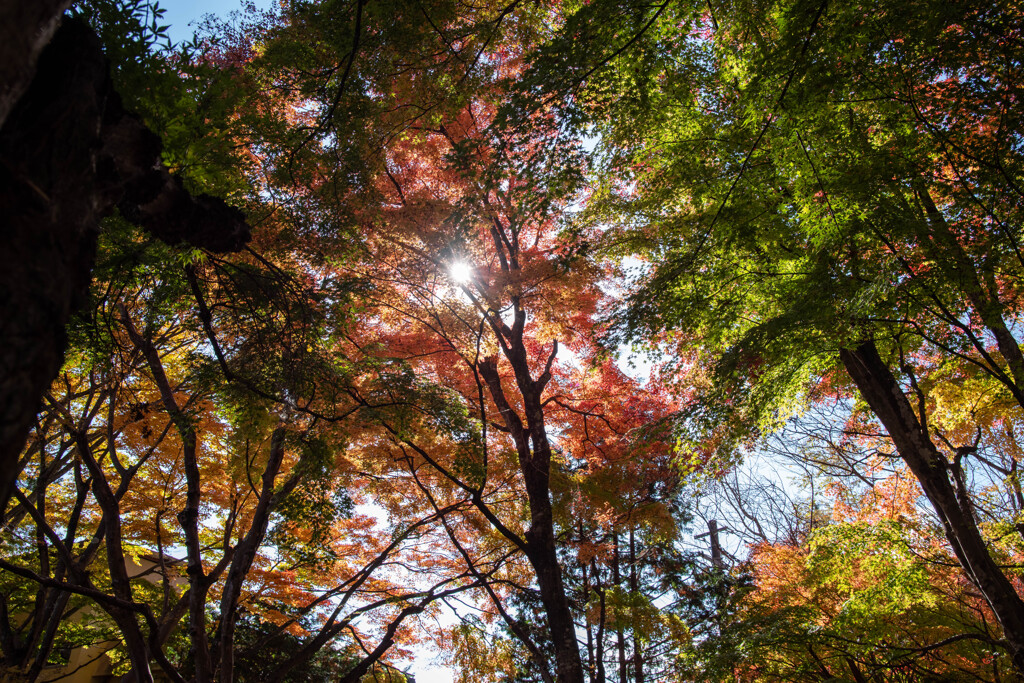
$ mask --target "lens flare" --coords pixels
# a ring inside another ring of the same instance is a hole
[[[449,268],[450,275],[453,281],[458,284],[466,284],[471,280],[473,273],[472,267],[467,263],[459,261],[452,264]]]

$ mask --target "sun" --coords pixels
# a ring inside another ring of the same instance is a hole
[[[468,283],[471,279],[473,274],[473,270],[469,263],[461,261],[456,261],[450,265],[449,270],[450,276],[455,283],[460,285]]]

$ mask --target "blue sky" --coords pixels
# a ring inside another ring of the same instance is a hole
[[[242,0],[161,0],[158,5],[166,11],[161,24],[170,24],[169,34],[174,42],[191,38],[195,28],[188,25],[191,21],[196,21],[206,14],[225,16],[232,11],[242,8]],[[259,8],[268,8],[274,5],[277,0],[255,0],[254,4]]]

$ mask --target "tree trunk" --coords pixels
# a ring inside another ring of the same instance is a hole
[[[281,469],[284,456],[285,428],[279,425],[273,432],[268,460],[262,476],[262,487],[249,530],[237,545],[225,579],[220,608],[220,630],[215,648],[214,669],[219,672],[218,681],[222,683],[233,683],[235,679],[234,664],[235,645],[234,640],[235,626],[240,613],[238,609],[242,586],[255,560],[257,553],[265,538],[271,515],[281,496],[275,494],[275,481]],[[297,478],[291,481],[291,487],[298,483]]]
[[[43,394],[62,364],[66,341],[65,326],[88,292],[100,220],[119,205],[123,215],[171,245],[183,241],[217,252],[238,251],[250,236],[242,213],[205,194],[195,198],[161,165],[161,140],[124,109],[110,81],[109,69],[97,36],[85,22],[65,21],[39,59],[33,80],[0,128],[0,217],[4,239],[0,253],[0,397],[0,514],[5,508],[19,471],[18,459]],[[6,11],[0,10],[0,39],[7,39]],[[0,59],[0,87],[5,88],[8,70]],[[62,11],[63,5],[46,0],[39,6]],[[0,95],[0,116],[4,111],[5,89]],[[29,3],[8,0],[3,7]]]
[[[605,650],[605,626],[607,617],[606,606],[606,596],[603,576],[599,572],[596,559],[592,558],[590,563],[591,569],[591,578],[593,582],[593,589],[597,596],[599,601],[598,621],[596,635],[596,651],[594,655],[595,672],[592,667],[591,680],[600,683],[606,683]],[[588,625],[588,641],[590,634],[589,623]],[[589,591],[588,598],[585,602],[585,605],[589,603]]]
[[[619,679],[620,683],[624,683],[627,679],[627,666],[625,650],[625,642],[624,633],[620,625],[616,630],[616,641],[618,665]],[[613,571],[613,585],[617,588],[621,586],[620,565],[620,557],[618,531],[613,529],[613,563],[612,567]]]
[[[87,288],[94,254],[98,216],[96,202],[83,189],[97,185],[96,158],[104,101],[103,91],[108,87],[106,65],[98,47],[79,31],[64,30],[40,59],[35,80],[0,132],[0,218],[3,222],[3,245],[0,251],[0,368],[0,510],[5,508],[18,470],[18,459],[43,394],[62,364],[65,341],[64,327]]]
[[[591,682],[595,681],[595,659],[594,636],[588,618],[586,618],[586,610],[589,600],[590,588],[588,566],[585,562],[581,562],[580,565],[582,581],[582,590],[581,601],[584,606],[585,613],[584,626],[586,633],[587,667]],[[580,528],[580,541],[583,542],[583,535],[582,528]]]
[[[556,674],[559,683],[583,683],[584,671],[572,616],[557,557],[552,508],[549,489],[550,479],[551,447],[546,434],[541,397],[547,378],[533,380],[530,376],[525,348],[519,337],[506,353],[515,373],[517,386],[522,396],[526,421],[525,425],[506,398],[497,367],[497,358],[491,357],[480,361],[478,367],[516,445],[521,473],[525,484],[532,522],[525,533],[526,547],[525,553],[535,572],[555,654]]]
[[[644,679],[642,644],[641,640],[636,628],[636,620],[634,614],[633,643],[633,656],[635,683],[643,683]],[[632,527],[629,532],[630,586],[630,590],[633,596],[639,595],[639,583],[637,573],[637,563],[635,543],[635,535]]]
[[[573,620],[563,582],[561,568],[557,559],[552,510],[548,488],[547,473],[531,472],[528,478],[527,489],[531,512],[531,524],[526,533],[527,547],[527,556],[535,571],[555,653],[557,678],[560,683],[583,683],[583,669]]]
[[[99,463],[92,453],[85,433],[79,433],[74,436],[79,454],[91,474],[93,494],[103,513],[104,521],[104,538],[110,581],[114,596],[124,604],[134,604],[134,596],[126,564],[121,526],[121,511],[119,500],[103,474]],[[124,641],[136,683],[152,683],[153,679],[150,663],[150,652],[147,640],[143,634],[136,618],[136,613],[126,608],[104,605],[104,609],[116,623]]]
[[[946,536],[969,579],[977,586],[1002,626],[1014,664],[1019,674],[1024,675],[1024,603],[991,556],[977,526],[969,500],[962,494],[958,496],[956,487],[949,474],[951,466],[934,445],[889,368],[882,360],[873,341],[867,341],[854,350],[842,349],[840,357],[848,373],[871,408],[887,430],[900,455],[914,474],[943,524]]]
[[[33,79],[36,71],[36,65],[40,55],[57,30],[62,14],[71,4],[71,0],[10,0],[0,4],[0,128]]]

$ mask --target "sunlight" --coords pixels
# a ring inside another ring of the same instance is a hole
[[[468,283],[471,279],[473,274],[473,269],[470,264],[462,261],[456,261],[450,265],[449,270],[450,276],[455,283],[460,285]]]

